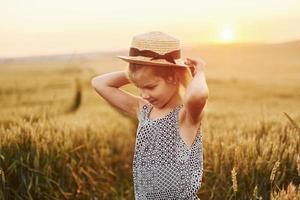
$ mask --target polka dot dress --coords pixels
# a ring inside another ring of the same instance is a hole
[[[190,148],[188,147],[181,138],[179,134],[179,122],[178,115],[180,108],[184,105],[179,105],[176,107],[164,117],[152,120],[148,117],[152,107],[151,103],[146,103],[142,108],[140,112],[139,125],[138,125],[133,163],[133,169],[134,191],[136,200],[167,200],[171,199],[182,200],[200,200],[196,194],[201,185],[203,169],[202,136],[199,126],[196,139]]]

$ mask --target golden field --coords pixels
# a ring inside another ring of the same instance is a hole
[[[131,118],[114,108],[97,94],[91,86],[90,81],[92,77],[103,73],[126,69],[127,64],[114,56],[127,52],[116,52],[38,58],[0,60],[0,199],[133,199],[132,164],[134,150],[137,119]],[[207,62],[206,77],[210,93],[203,122],[204,176],[198,195],[202,200],[213,199],[217,200],[232,199],[246,200],[267,199],[300,199],[300,53],[300,41],[280,44],[233,44],[183,48],[183,57],[201,57]],[[137,90],[130,84],[121,88],[136,94]]]

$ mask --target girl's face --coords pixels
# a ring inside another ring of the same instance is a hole
[[[174,80],[171,78],[167,80],[164,80],[163,78],[153,75],[152,71],[148,69],[144,69],[146,70],[142,70],[142,73],[139,73],[137,77],[134,78],[134,85],[139,89],[139,93],[142,98],[146,100],[150,103],[155,107],[159,108],[162,107],[169,102],[169,101],[175,94],[177,90],[178,92],[177,84],[174,84]]]

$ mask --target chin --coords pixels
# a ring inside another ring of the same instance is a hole
[[[156,100],[152,102],[149,102],[150,104],[155,105],[157,104],[157,100]]]
[[[160,103],[162,104],[157,103],[153,105],[155,106],[154,107],[161,109],[164,108],[165,104]]]
[[[152,103],[151,103],[153,107],[155,107],[159,108],[160,107],[158,102],[156,101]]]
[[[157,102],[153,102],[155,103],[151,103],[152,106],[157,107]]]

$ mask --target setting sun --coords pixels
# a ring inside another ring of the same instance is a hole
[[[234,32],[232,28],[226,27],[228,28],[224,28],[221,33],[220,36],[220,40],[223,42],[231,42],[235,39]]]

